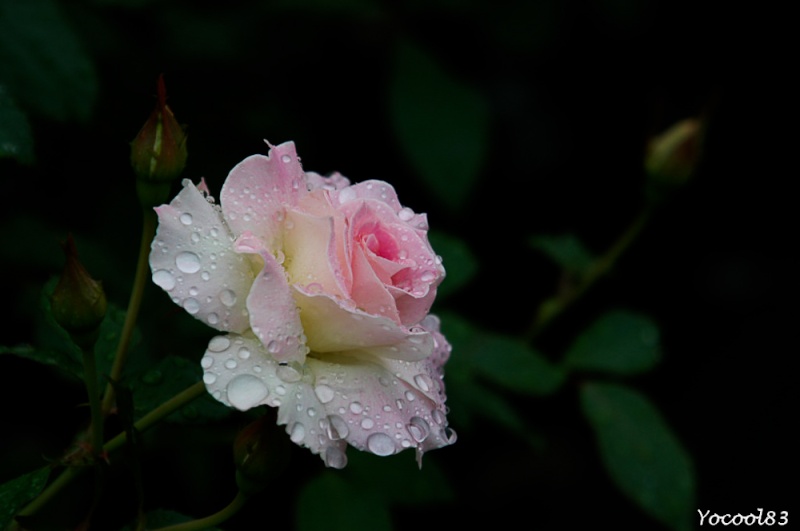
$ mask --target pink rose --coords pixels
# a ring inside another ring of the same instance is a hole
[[[155,208],[160,222],[150,257],[153,280],[190,314],[226,334],[213,337],[201,362],[208,391],[221,403],[243,410],[264,404],[278,408],[278,423],[285,425],[291,440],[319,454],[328,466],[339,468],[346,466],[345,444],[383,456],[414,447],[420,460],[423,452],[453,443],[456,435],[447,426],[442,370],[451,348],[439,330],[439,320],[428,313],[445,272],[427,239],[427,218],[400,205],[392,186],[379,180],[352,185],[339,173],[326,178],[303,170],[292,141],[270,148],[268,156],[254,155],[239,163],[228,175],[217,207],[202,180],[199,187],[184,179],[183,189],[170,204]]]

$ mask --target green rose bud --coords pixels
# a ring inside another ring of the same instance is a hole
[[[158,100],[152,113],[131,144],[131,163],[137,178],[137,190],[140,200],[144,206],[155,206],[166,202],[170,191],[170,183],[182,173],[187,160],[186,134],[175,118],[171,109],[166,104],[166,91],[162,74],[158,80]]]
[[[79,260],[73,237],[69,235],[67,241],[63,246],[66,257],[65,267],[51,298],[51,307],[53,315],[57,323],[68,332],[76,343],[83,347],[91,347],[96,339],[100,325],[106,315],[107,303],[105,294],[100,282],[93,280]]]

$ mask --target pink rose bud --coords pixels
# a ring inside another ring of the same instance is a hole
[[[142,202],[150,207],[165,201],[169,193],[169,184],[182,173],[187,160],[186,136],[166,102],[166,91],[162,74],[158,80],[158,100],[152,113],[131,144],[131,163],[137,178],[137,188]]]
[[[445,271],[427,238],[427,217],[401,205],[392,186],[376,179],[355,184],[337,173],[327,177],[303,170],[293,142],[270,147],[268,156],[253,155],[233,168],[222,188],[219,205],[210,197],[204,181],[197,186],[185,179],[182,191],[167,205],[156,207],[159,224],[150,257],[153,281],[191,315],[223,333],[211,340],[201,362],[207,389],[216,400],[242,411],[264,404],[278,409],[278,423],[285,426],[291,441],[319,454],[328,467],[345,467],[347,445],[385,457],[411,447],[420,461],[424,452],[454,443],[456,434],[447,426],[443,369],[451,348],[439,330],[439,319],[428,314]]]
[[[96,337],[99,327],[105,316],[107,305],[106,297],[101,283],[92,279],[79,260],[73,238],[71,234],[63,246],[66,257],[65,267],[51,298],[51,309],[56,322],[63,328],[82,346],[92,346]]]

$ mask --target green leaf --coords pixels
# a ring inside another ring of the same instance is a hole
[[[53,0],[0,0],[0,81],[22,106],[57,120],[79,119],[84,120],[88,118],[97,92],[97,79],[93,66],[75,34]]]
[[[517,392],[532,395],[543,395],[555,392],[563,382],[565,373],[561,368],[551,363],[539,352],[518,339],[482,330],[462,318],[452,314],[442,314],[442,332],[454,348],[446,369],[448,373],[453,369],[471,374],[490,381]]]
[[[202,376],[202,370],[199,364],[177,356],[167,356],[156,365],[130,378],[128,384],[133,392],[135,416],[139,418],[200,380]],[[173,422],[180,422],[197,423],[222,419],[230,414],[230,409],[213,399],[207,393],[200,397],[169,416],[166,420]]]
[[[439,200],[453,211],[462,207],[475,186],[487,152],[489,116],[488,105],[479,92],[449,75],[427,53],[411,43],[401,41],[398,45],[390,91],[390,108],[392,122],[400,145],[413,166]]]
[[[475,277],[478,269],[478,264],[476,258],[464,240],[438,232],[429,232],[428,234],[432,249],[442,257],[447,276],[438,288],[437,296],[442,297],[449,295],[459,290]]]
[[[581,388],[581,402],[584,413],[594,429],[603,461],[611,477],[621,490],[648,513],[672,529],[679,530],[691,529],[694,506],[694,477],[690,457],[654,406],[641,394],[623,386],[613,384],[589,383]]]
[[[388,531],[392,529],[391,519],[388,507],[375,490],[362,490],[336,473],[326,471],[316,478],[307,483],[299,495],[296,508],[297,531],[351,531],[355,530]]]
[[[26,116],[16,105],[0,81],[0,158],[12,158],[21,163],[28,164],[32,163],[34,159],[33,148],[33,139],[29,122]]]
[[[563,235],[542,235],[531,238],[530,243],[533,247],[541,251],[566,271],[574,273],[584,273],[591,267],[594,261],[594,257],[591,253],[575,235],[571,234],[565,234]]]
[[[350,452],[348,454],[349,461],[344,473],[353,485],[358,485],[360,489],[378,493],[383,501],[389,504],[419,505],[426,503],[443,503],[454,500],[454,493],[445,476],[434,460],[427,455],[423,459],[422,469],[416,464],[414,452],[407,451],[394,458],[388,459],[365,452]],[[385,478],[392,478],[388,483]]]
[[[605,314],[584,331],[579,336],[566,352],[564,363],[571,368],[604,372],[622,375],[630,375],[644,372],[652,368],[660,359],[659,330],[652,320],[642,315],[625,311],[613,311]]]
[[[26,504],[40,493],[45,488],[50,471],[50,467],[44,467],[18,477],[1,485],[0,486],[0,529],[5,530],[12,521],[15,514],[21,510]]]

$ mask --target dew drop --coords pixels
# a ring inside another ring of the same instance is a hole
[[[152,276],[153,282],[164,290],[169,291],[175,287],[176,283],[175,277],[168,270],[161,269],[154,272]]]
[[[338,469],[343,469],[347,464],[347,458],[345,452],[339,448],[334,446],[330,446],[325,449],[324,460],[326,465],[331,468]]]
[[[313,408],[308,408],[307,413],[308,417],[312,417],[316,416],[317,413],[315,409]]]
[[[246,347],[241,347],[238,352],[238,357],[243,360],[244,360],[248,359],[251,355],[251,354],[250,350]]]
[[[428,423],[420,417],[416,416],[410,419],[410,422],[407,428],[412,437],[417,443],[421,443],[428,437],[430,430]]]
[[[279,352],[280,348],[280,346],[278,342],[274,340],[271,340],[267,345],[267,349],[270,353],[274,354]]]
[[[352,402],[349,407],[350,411],[355,414],[360,414],[363,410],[363,406],[358,402]]]
[[[237,299],[236,295],[233,291],[229,289],[224,289],[226,290],[221,291],[219,295],[220,300],[224,305],[228,307],[232,307],[236,303]]]
[[[349,429],[346,422],[340,417],[336,415],[330,415],[328,418],[328,435],[330,439],[337,440],[346,438],[349,434]]]
[[[279,378],[285,382],[289,383],[293,383],[299,381],[302,377],[300,371],[294,367],[288,364],[284,365],[282,364],[276,369],[276,373]]]
[[[370,418],[366,418],[362,419],[361,424],[360,424],[362,428],[367,430],[372,428],[374,427],[374,423],[372,419]]]
[[[426,271],[420,276],[420,280],[424,282],[430,282],[434,280],[435,278],[435,273],[431,271]]]
[[[367,438],[367,448],[373,453],[380,456],[386,456],[394,454],[396,449],[393,439],[387,435],[383,433],[374,433]]]
[[[203,376],[203,380],[205,384],[210,385],[216,382],[217,376],[213,373],[209,372],[205,372]]]
[[[211,313],[207,316],[207,320],[210,325],[214,325],[218,324],[219,320],[219,316],[215,313]]]
[[[230,358],[224,362],[226,363],[224,364],[226,368],[231,370],[236,368],[237,367],[237,363],[235,359],[231,358]]]
[[[281,160],[283,163],[287,163],[291,162],[291,157],[288,155],[284,154],[283,156],[282,154]]]
[[[204,356],[201,360],[201,366],[203,369],[207,369],[211,367],[213,365],[214,361],[213,357],[206,355],[208,356]]]
[[[190,237],[192,242],[194,243],[198,243],[199,242],[201,238],[199,234],[195,232],[193,232]]]
[[[235,407],[243,411],[249,409],[262,401],[270,392],[263,381],[254,375],[244,374],[236,377],[230,381],[227,387],[228,401]]]
[[[229,348],[230,344],[230,340],[225,336],[216,336],[211,339],[208,346],[208,350],[212,352],[222,352]]]
[[[204,271],[201,273],[201,277],[204,281],[208,281],[210,278],[210,274],[208,271]]]
[[[442,425],[446,425],[447,423],[446,416],[441,410],[437,409],[432,411],[431,415],[433,419],[437,424]]]
[[[201,265],[199,257],[195,253],[186,251],[177,255],[175,262],[178,269],[184,273],[194,273],[200,270]]]
[[[334,390],[330,387],[324,384],[321,384],[316,386],[314,390],[317,397],[321,403],[325,404],[330,402],[334,399],[335,395]]]
[[[407,221],[411,220],[414,216],[414,214],[413,210],[407,207],[403,207],[399,212],[398,215],[399,219],[403,221]]]
[[[187,226],[191,225],[193,221],[193,216],[189,213],[182,213],[179,217],[180,221],[182,224]]]
[[[406,391],[405,394],[406,399],[410,402],[415,400],[416,397],[415,397],[414,393],[410,391]]]
[[[183,306],[186,311],[191,314],[195,314],[200,310],[200,305],[198,301],[194,298],[190,297],[183,301]]]
[[[295,422],[292,426],[290,430],[290,440],[297,444],[301,443],[305,437],[305,426],[299,422]]]
[[[430,391],[431,386],[430,384],[432,383],[430,379],[427,375],[419,374],[414,377],[414,381],[419,388],[423,391],[426,392]]]

